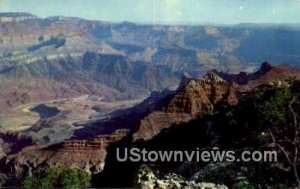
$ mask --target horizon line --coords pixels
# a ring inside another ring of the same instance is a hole
[[[29,12],[9,11],[0,11],[0,17],[2,13],[3,14],[26,14],[34,16],[41,19],[48,19],[57,17],[60,18],[67,18],[80,19],[90,21],[96,21],[103,22],[120,24],[121,23],[129,23],[147,25],[151,25],[155,26],[155,25],[159,26],[166,25],[196,25],[201,25],[224,26],[228,26],[247,25],[300,25],[300,22],[277,22],[279,23],[271,22],[250,22],[230,23],[223,23],[211,22],[207,22],[181,21],[157,21],[154,23],[151,21],[138,22],[134,21],[126,20],[111,20],[95,19],[83,17],[74,16],[56,15],[47,16],[45,17],[34,14]]]

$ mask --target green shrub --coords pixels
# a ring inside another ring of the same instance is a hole
[[[81,188],[87,188],[90,186],[91,178],[89,174],[85,171],[80,169],[74,168],[67,168],[63,167],[65,168],[51,168],[44,172],[40,172],[35,174],[34,175],[29,177],[29,176],[24,179],[23,184],[24,188],[28,189],[35,188],[49,189],[58,188],[70,189]]]

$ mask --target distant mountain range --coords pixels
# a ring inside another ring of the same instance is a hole
[[[186,72],[194,76],[202,75],[208,71],[214,69],[224,72],[237,73],[241,71],[249,72],[257,68],[261,61],[269,61],[275,64],[286,63],[296,67],[300,65],[300,29],[298,25],[267,25],[243,24],[232,26],[216,26],[178,25],[174,26],[162,25],[145,25],[126,22],[120,23],[112,23],[86,20],[78,18],[58,17],[53,17],[42,19],[27,13],[0,13],[0,82],[1,95],[0,106],[5,108],[14,107],[19,104],[44,100],[78,96],[82,94],[90,94],[97,95],[111,99],[121,99],[136,98],[147,95],[154,90],[160,90],[178,85],[182,73]],[[47,92],[40,93],[43,86],[47,86]]]

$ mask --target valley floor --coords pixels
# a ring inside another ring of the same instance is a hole
[[[74,131],[87,125],[92,123],[109,117],[111,113],[117,110],[128,108],[140,103],[143,99],[139,99],[126,101],[119,101],[109,102],[101,101],[101,97],[90,96],[88,95],[84,95],[76,98],[55,100],[51,101],[38,102],[21,105],[7,112],[0,114],[0,121],[1,125],[0,132],[16,132],[25,133],[34,138],[36,142],[46,144],[60,142],[71,137]],[[37,107],[44,107],[37,110],[34,109]],[[53,114],[53,109],[59,110]],[[46,115],[50,117],[42,117]]]

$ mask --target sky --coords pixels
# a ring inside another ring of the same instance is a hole
[[[202,23],[227,24],[250,23],[300,23],[300,0],[0,0],[0,12],[28,12],[40,17],[59,16],[65,16],[80,17],[93,20],[98,20],[118,22],[126,21],[144,23]]]

